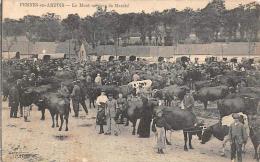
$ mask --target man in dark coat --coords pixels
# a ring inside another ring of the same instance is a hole
[[[9,92],[9,107],[11,108],[10,111],[10,118],[17,118],[17,114],[19,103],[19,92],[16,84],[15,86],[12,87]]]
[[[77,116],[78,118],[79,110],[79,104],[81,96],[80,95],[80,87],[78,86],[76,81],[73,81],[74,86],[71,94],[72,101],[74,113],[76,118]]]
[[[87,115],[88,115],[88,110],[85,102],[86,98],[86,94],[85,89],[86,91],[85,83],[86,85],[85,80],[82,80],[82,82],[79,80],[77,80],[77,82],[80,88],[80,103],[82,106]]]

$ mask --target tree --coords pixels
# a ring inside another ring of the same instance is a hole
[[[63,19],[61,23],[62,24],[64,28],[62,28],[70,34],[66,34],[69,36],[69,39],[72,39],[72,43],[74,44],[73,50],[74,49],[76,55],[79,51],[79,47],[81,44],[81,42],[82,34],[81,34],[79,29],[80,29],[81,20],[78,14],[69,14],[67,18]]]
[[[3,23],[3,39],[6,41],[7,45],[7,49],[9,53],[12,47],[17,41],[17,36],[21,36],[25,34],[25,25],[22,19],[18,20],[17,20],[6,18]]]
[[[41,20],[39,26],[39,36],[41,41],[48,41],[50,42],[58,40],[60,36],[61,27],[60,20],[60,16],[55,14],[56,13],[45,13],[41,18]]]
[[[224,19],[223,14],[225,10],[224,0],[213,0],[212,2],[208,4],[205,8],[197,12],[195,19],[193,23],[196,34],[202,41],[206,42],[210,42],[214,40],[218,40],[219,33],[222,26],[223,28],[224,24]]]
[[[148,22],[147,14],[143,11],[142,12],[135,15],[133,22],[136,27],[138,30],[141,36],[140,35],[140,39],[142,43],[142,45],[145,45],[146,38],[146,34]]]

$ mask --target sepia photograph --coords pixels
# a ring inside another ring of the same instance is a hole
[[[1,53],[0,144],[0,161],[5,162],[260,162],[260,0],[72,0],[1,0]]]

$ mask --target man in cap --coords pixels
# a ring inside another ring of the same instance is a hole
[[[112,94],[110,94],[112,93],[108,94],[108,98],[106,110],[107,126],[107,130],[105,134],[108,135],[112,134],[111,133],[112,130],[114,134],[114,135],[118,136],[118,131],[116,123],[116,118],[115,120],[116,115],[117,103],[115,99],[114,99]]]
[[[106,91],[102,90],[101,95],[97,97],[96,104],[97,102],[98,108],[96,121],[97,125],[100,125],[100,130],[99,134],[105,133],[104,132],[103,125],[107,124],[106,123],[105,118],[106,120],[105,115],[105,107],[106,109],[108,99],[106,95],[105,96],[105,92]]]
[[[232,116],[234,120],[234,123],[231,124],[229,130],[229,139],[231,142],[231,161],[234,162],[237,157],[237,162],[242,162],[242,145],[246,143],[247,141],[248,136],[246,132],[246,130],[244,126],[240,121],[240,115],[236,113],[235,112]]]
[[[102,79],[100,75],[101,74],[97,74],[96,78],[95,79],[95,83],[96,85],[100,85],[101,87],[102,83]]]
[[[73,81],[74,86],[71,94],[72,101],[74,113],[75,113],[75,117],[78,117],[79,110],[79,106],[80,98],[81,97],[80,94],[80,87],[78,86],[76,81]]]

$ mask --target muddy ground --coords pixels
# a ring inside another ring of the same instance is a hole
[[[132,129],[131,124],[127,127],[120,125],[120,136],[114,136],[98,135],[98,128],[95,124],[96,109],[90,109],[89,115],[85,115],[85,111],[80,111],[80,118],[71,117],[74,113],[70,114],[69,123],[69,132],[61,131],[60,133],[57,128],[51,128],[51,118],[49,112],[46,112],[46,118],[44,122],[40,120],[40,113],[35,106],[31,113],[30,122],[24,122],[22,118],[9,118],[9,109],[6,102],[3,103],[2,119],[3,161],[6,162],[204,162],[225,162],[230,161],[230,149],[228,146],[226,152],[227,157],[221,157],[220,153],[222,142],[214,138],[203,146],[196,137],[193,137],[193,145],[195,149],[185,152],[183,149],[183,136],[181,131],[173,132],[170,136],[170,132],[166,135],[171,139],[172,145],[168,145],[163,155],[156,153],[155,144],[155,136],[151,132],[151,137],[146,139],[140,138],[131,134]],[[209,105],[210,109],[207,113],[202,111],[202,105],[198,105],[196,108],[200,116],[206,117],[205,121],[208,125],[217,122],[217,116],[211,112],[216,112],[214,105]],[[249,140],[244,157],[244,162],[254,162],[253,156],[254,152],[251,141]]]

